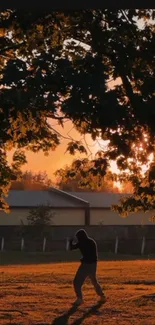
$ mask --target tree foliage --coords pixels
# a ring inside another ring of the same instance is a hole
[[[52,186],[53,184],[51,179],[50,179],[45,171],[43,172],[34,173],[30,170],[31,171],[20,172],[19,175],[18,179],[14,180],[11,185],[11,190],[42,190],[47,189],[47,188]]]
[[[53,223],[52,219],[54,216],[54,212],[51,211],[51,209],[50,205],[46,204],[48,205],[39,204],[38,207],[31,209],[30,210],[28,216],[27,215],[28,226],[32,226],[30,227],[26,227],[26,229],[24,225],[22,225],[22,231],[24,235],[27,234],[31,235],[33,238],[33,239],[37,236],[48,236],[50,235],[50,231],[49,226],[51,226]]]
[[[113,208],[115,211],[119,212],[119,214],[123,216],[127,216],[129,213],[141,211],[147,212],[147,211],[155,210],[155,167],[154,163],[150,164],[150,168],[140,177],[134,176],[133,175],[132,182],[134,182],[134,193],[131,195],[121,199],[119,205],[114,205]],[[155,221],[155,215],[151,216],[151,221]],[[153,212],[154,215],[154,211]]]
[[[81,160],[80,159],[73,161],[73,163],[69,166],[67,166],[56,171],[55,175],[57,176],[57,185],[58,185],[60,189],[70,191],[97,191],[114,192],[118,192],[118,189],[114,184],[111,178],[111,175],[110,170],[103,178],[102,173],[95,172],[95,168],[94,173],[90,173],[90,169],[92,169],[93,171],[93,161],[91,161],[86,158]]]
[[[38,205],[38,207],[30,210],[29,214],[27,218],[28,222],[28,225],[37,226],[37,225],[42,227],[44,226],[48,226],[52,224],[52,219],[51,221],[53,214],[51,213],[51,209],[49,205]]]
[[[142,179],[137,160],[142,164],[148,164],[150,154],[154,155],[155,135],[155,106],[155,51],[154,44],[155,38],[154,9],[91,9],[75,11],[43,11],[14,10],[10,9],[0,12],[0,78],[1,82],[0,95],[0,154],[0,196],[6,193],[12,177],[26,160],[23,149],[33,150],[35,152],[42,150],[46,153],[50,150],[54,150],[61,140],[61,135],[49,124],[49,118],[56,119],[62,126],[66,119],[71,120],[77,130],[83,135],[89,133],[94,141],[98,137],[108,141],[107,148],[98,159],[94,171],[104,177],[106,173],[109,160],[116,160],[118,166],[124,173],[127,169],[132,175],[131,179],[137,194],[137,180]],[[71,142],[67,148],[73,155],[76,149],[84,153],[83,144]],[[6,151],[13,147],[17,149],[13,161],[13,165],[9,166],[6,155]],[[121,84],[109,89],[109,80],[121,79]],[[143,150],[134,150],[142,144]],[[149,207],[153,206],[152,198]],[[146,185],[149,189],[150,182]],[[139,23],[143,24],[142,29]]]
[[[96,156],[96,160],[90,160],[86,158],[82,159],[74,160],[72,164],[56,171],[55,174],[57,177],[57,184],[59,188],[65,191],[87,191],[108,192],[117,193],[121,191],[123,193],[133,193],[133,188],[131,183],[125,181],[121,183],[121,190],[118,186],[117,181],[117,176],[114,172],[113,174],[109,168],[107,168],[105,176],[102,170],[98,171],[98,168],[101,168],[101,163],[100,159]],[[105,168],[103,165],[103,171]]]

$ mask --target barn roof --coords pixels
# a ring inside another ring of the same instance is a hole
[[[48,204],[52,207],[57,208],[69,208],[84,207],[89,206],[92,208],[110,208],[114,204],[118,204],[121,197],[126,196],[125,194],[97,192],[67,192],[59,190],[55,188],[51,188],[47,190],[10,190],[8,197],[6,199],[10,207],[15,207],[19,208],[26,207],[30,208],[36,207],[41,204]]]
[[[91,208],[110,208],[112,204],[113,205],[118,204],[120,199],[130,194],[113,193],[99,192],[69,192],[73,195],[84,200],[89,202]]]
[[[10,207],[15,207],[20,208],[25,207],[32,208],[36,207],[41,204],[47,205],[47,204],[51,206],[51,207],[58,208],[58,207],[63,208],[69,208],[84,207],[90,204],[81,198],[75,197],[71,194],[61,191],[55,188],[51,188],[48,190],[10,190],[9,194],[6,200]]]

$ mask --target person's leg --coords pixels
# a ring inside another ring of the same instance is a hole
[[[90,272],[89,277],[93,286],[94,286],[94,288],[98,296],[99,296],[103,299],[105,299],[105,296],[103,291],[97,279],[96,274],[97,265],[96,264],[92,264],[90,268]]]
[[[87,269],[85,265],[86,264],[81,264],[78,269],[74,279],[73,282],[74,289],[78,300],[82,302],[83,297],[82,296],[82,286],[85,280],[88,275],[87,273]]]

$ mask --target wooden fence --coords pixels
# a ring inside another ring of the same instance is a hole
[[[99,252],[122,254],[151,255],[155,254],[155,238],[147,238],[144,236],[141,238],[119,238],[117,235],[116,238],[107,240],[103,239],[104,240],[96,240],[97,242]],[[8,238],[0,237],[0,248],[1,252],[8,251],[15,251],[38,252],[43,252],[62,251],[66,250],[66,239],[58,240],[52,239],[47,237],[41,238],[34,238],[36,239],[22,237]]]

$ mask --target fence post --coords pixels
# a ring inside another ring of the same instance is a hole
[[[69,237],[67,237],[66,240],[66,251],[69,251],[69,245],[70,247],[69,242]]]
[[[144,253],[145,245],[145,236],[143,236],[142,240],[141,251],[141,255],[145,254]]]
[[[4,237],[2,237],[1,242],[1,251],[4,251]]]
[[[22,236],[21,241],[21,251],[23,251],[24,247],[24,238]]]
[[[115,254],[117,254],[118,250],[118,236],[116,236],[115,245]]]
[[[43,242],[43,252],[45,252],[46,246],[46,237],[44,237]]]

